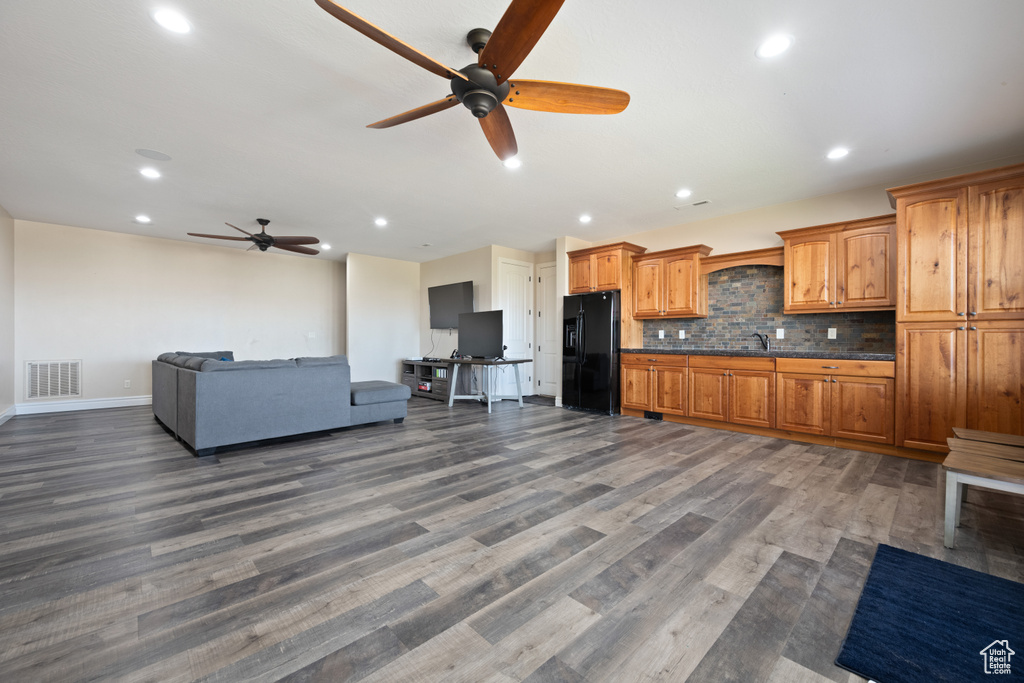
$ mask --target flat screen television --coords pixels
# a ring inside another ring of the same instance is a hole
[[[502,310],[470,313],[464,313],[459,316],[459,335],[458,339],[460,355],[476,358],[502,358],[504,353],[503,340],[503,314]]]
[[[459,314],[473,312],[473,281],[462,282],[428,288],[428,300],[430,324],[430,329],[440,329],[459,328]]]

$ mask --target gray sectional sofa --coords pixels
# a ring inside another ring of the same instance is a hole
[[[351,382],[349,365],[345,355],[257,361],[234,361],[232,351],[198,353],[180,352],[161,354],[152,364],[154,416],[178,438],[186,443],[199,455],[210,455],[219,446],[333,429],[386,420],[402,422],[406,415],[410,389],[403,385],[385,381]]]

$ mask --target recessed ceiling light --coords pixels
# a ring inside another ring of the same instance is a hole
[[[586,224],[591,222],[592,221],[592,217],[590,215],[584,214],[579,217],[579,222]]]
[[[331,249],[331,245],[327,243],[320,243],[320,246],[319,244],[321,250],[327,251]]]
[[[503,163],[505,167],[511,169],[515,169],[520,168],[522,164],[518,157],[511,157],[513,158],[506,159]]]
[[[794,37],[786,34],[778,34],[770,37],[760,44],[755,53],[758,58],[763,59],[767,59],[775,57],[787,51],[792,45],[794,41]]]
[[[161,161],[171,161],[172,158],[166,154],[158,151],[141,148],[134,151],[141,156],[154,160]]]
[[[678,198],[686,198],[692,196],[692,191],[684,188],[677,191],[675,195]]]
[[[153,12],[152,17],[159,25],[168,30],[176,33],[185,34],[191,31],[192,27],[188,20],[180,13],[173,9],[162,8]]]
[[[149,216],[140,214],[140,215],[135,216],[134,221],[140,224],[147,224],[151,223],[151,219]]]
[[[385,227],[388,223],[386,219],[382,217],[378,217],[380,218],[376,218],[374,222],[377,227]]]
[[[161,177],[161,173],[157,169],[150,167],[147,167],[140,169],[140,174],[145,177],[151,179],[157,179]]]
[[[832,159],[839,159],[844,157],[848,155],[850,150],[846,148],[842,147],[836,147],[827,153],[827,158]]]

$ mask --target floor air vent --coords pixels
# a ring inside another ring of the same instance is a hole
[[[40,398],[73,397],[81,397],[81,385],[80,380],[81,360],[72,360],[70,361],[31,361],[27,363],[26,374],[27,398],[31,399]]]

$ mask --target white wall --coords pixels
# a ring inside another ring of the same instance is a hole
[[[15,342],[15,277],[14,268],[15,250],[14,221],[8,213],[0,206],[0,423],[6,421],[13,413],[15,391],[14,384]]]
[[[344,349],[339,336],[345,294],[342,264],[322,259],[244,250],[118,233],[16,220],[15,225],[15,403],[26,404],[23,382],[25,361],[82,359],[82,400],[148,396],[151,392],[151,360],[166,350],[232,350],[239,360],[334,354]]]
[[[453,351],[458,348],[458,330],[431,330],[429,326],[429,307],[427,291],[430,287],[468,281],[474,282],[474,311],[492,310],[491,247],[485,247],[468,252],[420,264],[419,328],[420,332],[420,346],[415,356],[423,356],[445,358],[450,357]]]
[[[350,253],[347,257],[347,348],[353,381],[378,380],[396,381],[400,380],[400,361],[405,358],[420,356],[420,264],[409,262]]]

